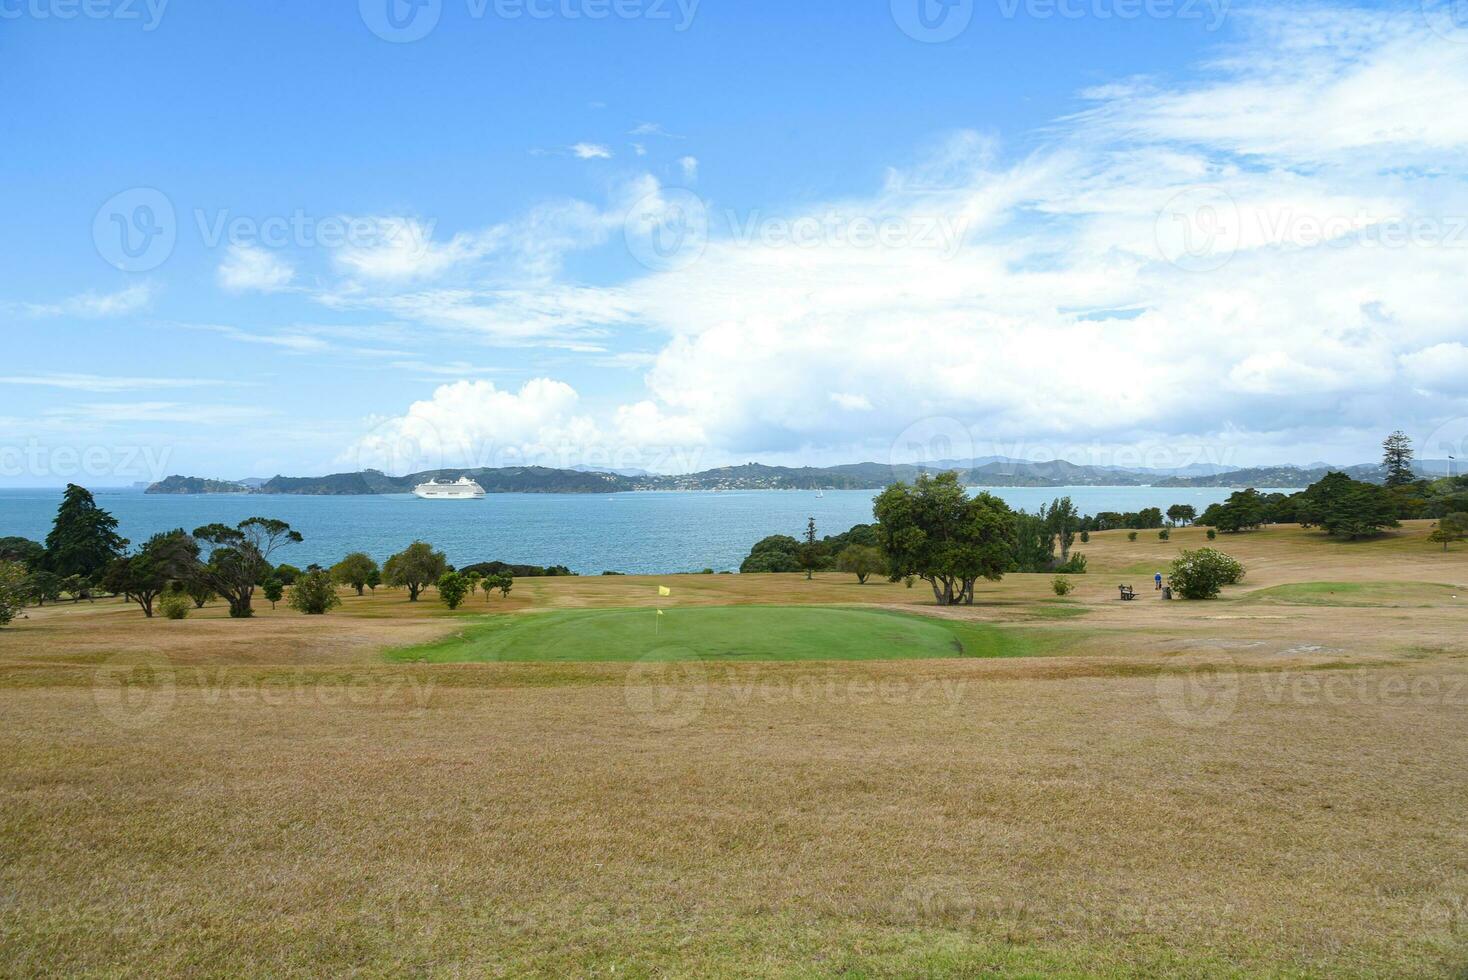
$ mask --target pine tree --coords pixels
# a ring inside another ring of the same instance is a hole
[[[112,561],[122,554],[128,542],[117,534],[118,520],[97,506],[91,493],[82,487],[70,483],[66,488],[52,528],[45,541],[46,553],[45,565],[48,570],[62,577],[76,575],[91,579],[103,573]]]
[[[817,528],[815,518],[810,516],[804,542],[800,550],[799,561],[805,571],[807,580],[812,579],[814,571],[819,564],[822,553],[821,547],[817,540]]]
[[[1396,430],[1384,441],[1382,466],[1386,471],[1385,486],[1394,487],[1410,485],[1415,479],[1413,468],[1414,452],[1411,439],[1402,430]]]

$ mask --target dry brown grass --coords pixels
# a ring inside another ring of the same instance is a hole
[[[445,635],[461,621],[434,603],[408,604],[401,593],[355,599],[324,619],[267,610],[247,624],[210,614],[182,622],[152,621],[111,602],[41,610],[0,634],[0,973],[361,973],[683,975],[1145,974],[1459,975],[1468,961],[1468,611],[1436,596],[1419,608],[1300,606],[1251,600],[1249,591],[1298,581],[1468,583],[1468,551],[1434,552],[1419,525],[1387,540],[1347,546],[1288,528],[1219,540],[1250,567],[1247,584],[1217,603],[1116,602],[1115,586],[1203,535],[1176,531],[1170,543],[1105,534],[1085,546],[1092,568],[1072,604],[1056,604],[1044,576],[1014,576],[982,590],[980,606],[944,613],[1071,634],[1070,655],[1031,660],[632,667],[624,664],[388,665],[381,649]],[[690,576],[673,579],[674,604],[804,602],[921,606],[930,595],[885,583],[859,587],[842,576]],[[493,611],[655,603],[652,579],[523,580]],[[151,680],[124,701],[117,679]]]

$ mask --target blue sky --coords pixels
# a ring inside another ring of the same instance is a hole
[[[1441,109],[1468,92],[1468,18],[1451,6],[1345,7],[1152,0],[963,0],[926,10],[947,41],[916,25],[917,0],[801,4],[600,0],[198,4],[62,0],[0,0],[0,70],[8,95],[0,117],[6,363],[0,370],[0,485],[115,484],[177,472],[230,477],[531,462],[687,469],[755,458],[778,463],[900,459],[939,450],[1161,465],[1369,459],[1384,432],[1400,425],[1429,446],[1461,443],[1468,368],[1460,285],[1468,252],[1462,166],[1468,125]]]

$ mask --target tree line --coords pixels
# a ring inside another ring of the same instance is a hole
[[[443,553],[418,540],[381,565],[364,552],[353,552],[327,569],[314,564],[303,570],[272,560],[280,549],[305,540],[285,521],[255,516],[233,525],[212,523],[188,532],[181,528],[155,534],[134,549],[118,532],[118,520],[97,505],[90,491],[69,484],[44,544],[19,537],[0,538],[0,627],[10,622],[23,607],[60,601],[64,594],[74,601],[94,601],[99,596],[119,596],[138,605],[144,616],[153,618],[156,608],[169,618],[181,618],[214,600],[223,599],[232,618],[252,617],[257,592],[274,607],[282,599],[299,612],[321,615],[340,604],[339,587],[352,588],[359,596],[383,586],[406,589],[413,603],[431,586],[445,604],[454,609],[475,593],[510,595],[517,568],[544,575],[571,574],[561,565],[547,569],[490,562],[455,570]]]

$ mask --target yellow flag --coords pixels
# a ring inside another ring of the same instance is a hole
[[[665,586],[659,586],[658,591],[659,595],[664,597],[671,596],[671,589]]]
[[[660,609],[659,609],[655,612],[657,612],[657,616],[661,617],[665,615],[664,611]]]

